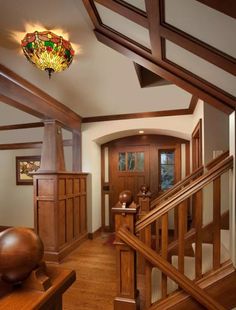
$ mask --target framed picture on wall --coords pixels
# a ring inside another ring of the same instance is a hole
[[[29,174],[35,172],[39,169],[40,165],[40,156],[16,156],[16,184],[19,185],[32,185],[33,183],[33,177]]]

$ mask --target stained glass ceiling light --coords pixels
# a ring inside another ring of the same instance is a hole
[[[22,48],[25,55],[28,60],[39,69],[44,70],[48,72],[50,79],[52,72],[59,72],[69,67],[73,59],[74,51],[72,47],[70,42],[55,34],[50,31],[46,31],[40,32],[36,31],[32,33],[27,33],[21,43]]]

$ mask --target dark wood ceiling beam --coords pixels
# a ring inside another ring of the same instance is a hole
[[[94,1],[115,12],[132,21],[138,24],[143,27],[148,28],[148,21],[145,13],[140,11],[141,12],[138,12],[129,6],[127,6],[113,0],[96,0]]]
[[[197,78],[188,74],[188,72],[184,72],[167,63],[162,62],[161,64],[156,63],[144,57],[136,52],[121,44],[113,40],[109,37],[99,31],[95,30],[95,33],[98,40],[108,46],[116,50],[126,56],[130,58],[137,63],[143,66],[167,80],[172,82],[178,86],[198,97],[203,100],[215,106],[220,109],[226,113],[231,113],[235,109],[236,105],[234,98],[232,96],[228,96],[213,87],[209,85]]]
[[[191,112],[192,113],[193,113],[197,105],[199,98],[198,97],[193,95],[190,102],[189,109]]]
[[[173,27],[166,25],[165,26],[161,25],[160,28],[160,35],[166,39],[171,41],[185,49],[206,60],[211,63],[232,74],[236,76],[236,60],[229,56],[224,54],[196,39],[185,33],[179,31]]]
[[[160,14],[159,1],[155,0],[145,0],[146,9],[149,23],[149,30],[151,46],[152,50],[152,54],[155,60],[161,59],[162,57],[161,37],[160,34]]]
[[[236,18],[236,1],[234,0],[196,0],[214,9],[231,17]]]
[[[57,120],[66,128],[72,130],[80,130],[81,117],[64,105],[24,79],[13,72],[7,68],[0,64],[0,100],[7,104],[9,104],[19,109],[36,116],[42,119],[49,119],[49,118]]]
[[[102,24],[101,19],[99,15],[95,6],[94,1],[90,0],[83,0],[83,3],[95,27],[97,28]]]
[[[94,25],[96,30],[98,30],[110,37],[114,40],[118,42],[123,45],[125,44],[126,45],[131,49],[142,55],[147,58],[150,59],[152,58],[151,50],[148,48],[140,44],[125,36],[106,25],[102,23],[93,1],[91,0],[83,0],[83,2]]]
[[[44,123],[42,122],[36,122],[34,123],[17,124],[7,125],[0,126],[0,131],[13,130],[24,129],[35,128],[44,127]]]
[[[38,141],[36,142],[30,142],[18,143],[14,143],[0,144],[0,150],[5,150],[22,149],[41,149],[42,147],[42,141]],[[68,140],[63,140],[63,146],[72,146],[72,140],[70,139],[66,139]]]
[[[184,81],[191,84],[204,91],[206,95],[210,95],[213,100],[212,104],[215,98],[218,102],[222,104],[222,103],[235,110],[236,106],[236,99],[232,95],[212,84],[206,80],[205,80],[199,76],[184,68],[164,57],[163,61],[162,62],[162,67],[171,72],[177,77],[181,77]],[[200,96],[198,97],[203,100],[204,100],[209,103],[208,101]],[[198,96],[198,94],[192,93]]]
[[[185,115],[192,114],[192,112],[188,109],[178,109],[174,110],[161,111],[147,112],[134,113],[124,114],[109,115],[90,117],[86,117],[82,119],[82,123],[98,122],[107,121],[117,120],[128,119],[142,118],[161,117],[168,116]]]

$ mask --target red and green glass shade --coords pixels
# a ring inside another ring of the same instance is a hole
[[[48,72],[50,79],[52,72],[59,72],[69,67],[73,59],[74,51],[72,47],[70,42],[55,34],[50,31],[46,31],[40,32],[36,31],[32,33],[27,33],[21,43],[22,48],[25,55],[29,61],[39,69],[44,70]]]

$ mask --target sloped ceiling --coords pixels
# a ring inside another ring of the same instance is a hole
[[[236,28],[236,1],[190,0],[180,0],[176,1],[168,0],[125,1],[119,0],[83,0],[95,28],[95,33],[99,41],[128,57],[137,63],[206,101],[228,112],[235,108],[236,100],[236,42],[235,38]]]
[[[93,31],[94,27],[90,20],[83,4],[82,0],[59,0],[41,1],[36,5],[35,1],[23,0],[4,1],[0,0],[0,63],[41,89],[83,117],[89,117],[159,111],[188,109],[192,96],[191,92],[175,85],[171,84],[148,88],[141,88],[132,60],[101,43],[96,38]],[[58,27],[67,33],[77,52],[77,56],[69,69],[61,73],[54,74],[50,82],[46,73],[37,69],[28,62],[20,50],[20,41],[29,28],[33,31],[40,28],[33,26],[39,24],[44,28],[52,30]],[[129,4],[136,4],[141,10],[144,6],[142,0],[129,0]],[[139,30],[135,29],[136,23],[132,23],[129,31],[134,33],[135,37],[140,35]],[[148,29],[144,29],[147,42],[150,41]],[[119,20],[115,21],[119,24]]]

